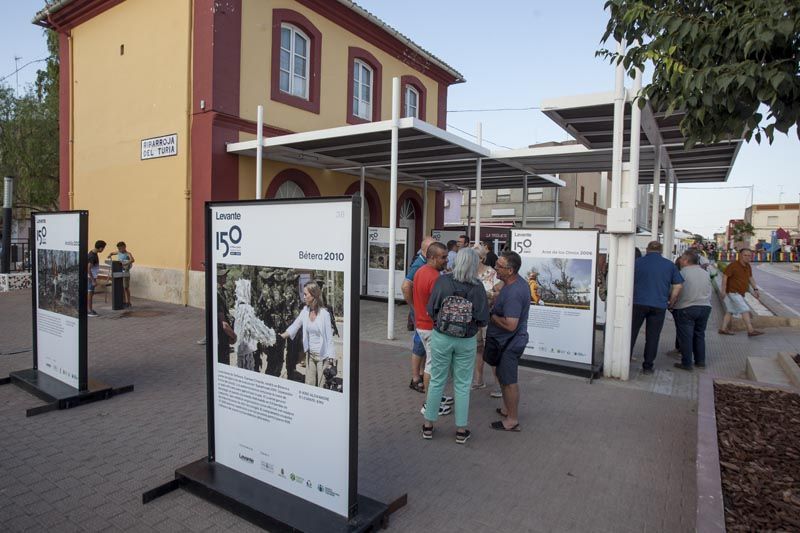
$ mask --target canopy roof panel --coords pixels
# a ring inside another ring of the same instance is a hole
[[[427,180],[430,187],[439,190],[476,188],[476,171],[478,158],[482,160],[482,189],[521,188],[526,175],[529,187],[563,186],[564,182],[552,175],[534,173],[528,166],[511,158],[496,157],[490,150],[415,118],[404,118],[399,121],[398,140],[398,183],[421,184]],[[388,180],[390,173],[392,120],[383,121],[265,138],[263,142],[263,158],[359,175],[362,167],[369,176]],[[256,157],[257,140],[229,144],[227,149],[229,153]]]
[[[647,103],[642,113],[642,129],[639,133],[643,157],[649,147],[653,155],[658,144],[665,148],[675,174],[680,182],[723,182],[727,180],[742,143],[740,139],[708,145],[698,145],[690,150],[684,150],[685,138],[680,131],[679,124],[685,114],[679,110],[668,116],[662,112],[654,112]],[[588,149],[609,149],[613,146],[614,93],[597,93],[586,95],[548,100],[542,103],[543,112]],[[624,146],[629,146],[631,137],[630,130],[631,98],[629,94],[625,105],[624,134]],[[640,183],[652,182],[652,163],[648,176],[644,164],[640,170]]]

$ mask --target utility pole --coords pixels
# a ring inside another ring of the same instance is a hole
[[[15,97],[19,97],[19,85],[18,74],[19,70],[18,63],[21,58],[22,60],[22,56],[14,56],[15,66],[15,76],[16,82]]]
[[[11,248],[12,214],[14,177],[10,176],[5,176],[4,181],[3,223],[2,246],[2,254],[0,257],[0,273],[6,274],[10,272]]]

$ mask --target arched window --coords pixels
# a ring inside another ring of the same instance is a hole
[[[282,92],[308,100],[310,57],[310,38],[298,28],[290,24],[281,24],[280,54],[280,72],[279,87]]]
[[[419,93],[412,85],[407,85],[405,89],[405,102],[404,117],[410,117],[419,118]]]
[[[287,180],[281,184],[276,192],[275,197],[276,199],[295,198],[304,198],[305,194],[302,188],[298,184],[291,180]]]
[[[373,78],[374,74],[373,69],[362,60],[355,59],[353,69],[353,104],[352,112],[354,116],[368,121],[372,121],[372,96]]]

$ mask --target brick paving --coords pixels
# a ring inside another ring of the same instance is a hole
[[[696,421],[692,374],[681,376],[670,371],[673,359],[659,355],[655,377],[633,374],[630,382],[599,380],[590,386],[585,379],[527,369],[520,371],[522,433],[505,434],[488,429],[499,401],[488,398],[488,389],[474,395],[471,404],[472,439],[463,447],[455,444],[451,417],[444,417],[432,442],[420,439],[418,410],[423,396],[408,389],[408,333],[403,330],[406,307],[398,307],[397,341],[386,341],[385,303],[362,302],[359,491],[387,503],[407,492],[409,505],[391,517],[391,530],[486,531],[690,531],[694,529]],[[101,317],[89,321],[90,376],[114,385],[135,384],[135,391],[106,401],[27,418],[24,410],[42,403],[16,386],[0,386],[0,521],[5,531],[120,531],[256,531],[255,526],[187,492],[175,491],[143,507],[140,493],[170,479],[175,468],[204,456],[206,444],[205,350],[194,341],[203,336],[203,313],[199,310],[134,299],[135,313],[126,315],[97,304]],[[766,354],[800,343],[800,335],[775,332],[758,339],[721,338],[710,332],[709,372],[739,375],[745,370],[740,356],[756,349]],[[30,348],[30,301],[28,292],[0,293],[0,354]],[[0,376],[31,365],[31,354],[0,355]],[[661,345],[665,352],[673,340],[668,323]]]

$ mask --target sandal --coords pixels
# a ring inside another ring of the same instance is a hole
[[[417,392],[423,393],[425,392],[424,387],[424,383],[422,379],[416,380],[412,379],[409,385],[409,388],[416,391]]]
[[[434,429],[432,425],[428,426],[427,427],[424,423],[422,426],[422,435],[423,439],[429,440],[432,439]]]
[[[456,443],[459,444],[465,444],[467,440],[471,437],[471,431],[467,429],[464,430],[460,430],[456,432]]]
[[[718,332],[719,334],[724,335],[735,335],[735,333],[729,330],[719,329]]]
[[[495,421],[497,422],[492,422],[490,427],[495,430],[505,431],[510,432],[520,432],[519,423],[510,428],[505,427],[502,421]]]
[[[496,413],[500,415],[501,417],[506,418],[508,415],[502,411],[502,408],[496,408]]]

